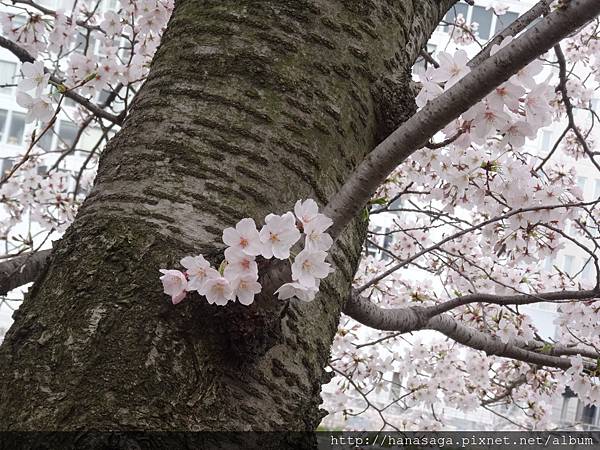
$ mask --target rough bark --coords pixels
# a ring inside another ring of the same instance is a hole
[[[158,429],[163,430],[313,430],[321,420],[320,391],[330,346],[358,259],[365,226],[357,218],[338,240],[332,256],[337,268],[314,303],[280,302],[266,295],[252,305],[209,306],[197,296],[175,308],[161,291],[158,268],[174,267],[182,256],[201,252],[217,264],[222,257],[221,230],[245,216],[261,221],[268,212],[283,213],[299,198],[314,197],[323,205],[376,142],[380,132],[372,89],[378,80],[405,74],[451,1],[363,0],[180,1],[177,5],[146,82],[121,132],[111,141],[102,156],[95,187],[70,228],[53,252],[50,263],[21,306],[0,350],[0,430]]]

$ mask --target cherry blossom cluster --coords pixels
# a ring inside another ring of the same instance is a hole
[[[320,281],[328,276],[333,270],[330,264],[325,261],[334,239],[325,231],[332,225],[332,220],[319,212],[317,203],[311,199],[296,202],[293,213],[287,212],[281,215],[270,214],[265,217],[265,225],[258,231],[254,219],[246,218],[239,221],[235,227],[226,228],[223,232],[223,243],[227,246],[224,252],[225,259],[217,270],[201,255],[184,257],[180,263],[187,271],[161,269],[161,279],[165,293],[171,296],[172,304],[177,304],[185,298],[188,292],[195,291],[206,298],[208,303],[223,306],[229,302],[237,300],[244,305],[252,304],[256,295],[262,291],[256,258],[286,260],[291,259],[293,248],[304,233],[304,247],[295,255],[291,266],[292,282],[283,284],[276,292],[279,299],[285,300],[293,297],[306,302],[313,301],[319,289]]]
[[[600,216],[597,203],[587,209],[566,206],[584,201],[573,161],[586,158],[580,140],[571,129],[566,133],[552,158],[542,163],[544,155],[532,155],[524,145],[535,138],[541,129],[564,116],[566,111],[560,92],[555,88],[556,78],[536,60],[443,130],[437,140],[451,141],[444,148],[417,151],[387,179],[374,197],[379,200],[371,209],[371,216],[388,218],[372,224],[370,238],[378,247],[367,246],[377,257],[365,256],[354,281],[359,289],[394,263],[405,267],[372,284],[363,292],[373,302],[385,308],[435,305],[466,294],[489,293],[504,295],[593,288],[596,281],[559,270],[554,261],[570,235],[593,250]],[[344,417],[359,414],[372,420],[371,427],[397,427],[407,429],[443,429],[446,408],[471,411],[483,402],[491,406],[515,404],[523,414],[506,421],[507,427],[542,429],[553,427],[549,414],[555,397],[572,385],[583,402],[598,404],[597,378],[583,371],[581,363],[565,373],[555,369],[542,369],[520,362],[488,357],[476,351],[426,337],[423,341],[410,342],[395,333],[370,330],[347,318],[343,320],[334,343],[331,366],[336,375],[325,395],[327,409]],[[541,333],[527,311],[482,303],[464,305],[449,312],[457,322],[506,342],[537,339]],[[600,347],[597,299],[560,304],[557,319],[559,343],[578,346],[593,352]],[[469,72],[467,50],[458,50],[453,53],[441,52],[433,55],[440,65],[418,73],[423,89],[416,100],[421,107],[452,86]],[[598,54],[596,29],[589,27],[568,40],[566,51],[569,61],[589,66],[594,76],[599,71],[592,65]],[[589,110],[592,93],[598,86],[591,77],[571,77],[566,84],[574,106]],[[592,149],[595,141],[586,125],[578,129]],[[461,231],[496,216],[500,219],[466,233]],[[390,411],[383,399],[402,408],[401,418]],[[390,221],[387,211],[397,213]],[[394,364],[409,359],[411,364]],[[434,245],[447,237],[447,243]]]
[[[560,377],[565,386],[569,386],[572,391],[578,395],[581,400],[587,404],[599,407],[600,405],[600,384],[597,379],[587,376],[584,372],[583,358],[579,355],[570,357],[571,367],[565,371],[563,375]]]
[[[48,175],[38,174],[36,156],[32,160],[22,166],[11,179],[0,187],[0,216],[3,218],[0,225],[0,238],[6,239],[11,228],[25,218],[42,226],[42,229],[61,232],[65,230],[74,218],[78,204],[82,201],[82,196],[73,197],[71,190],[72,177],[64,172],[53,172]],[[93,175],[87,174],[80,179],[80,189],[84,191],[88,190],[93,179]],[[15,236],[11,239],[13,245],[20,240],[20,236]]]
[[[478,36],[478,32],[479,24],[473,21],[468,23],[466,19],[462,14],[458,14],[455,19],[452,25],[452,37],[453,41],[457,44],[463,45],[467,45],[472,43],[476,40]]]
[[[52,100],[49,95],[45,95],[48,85],[50,74],[45,72],[44,63],[40,61],[35,61],[34,63],[26,62],[22,64],[21,71],[24,77],[19,83],[16,98],[17,103],[22,107],[27,109],[27,113],[24,120],[29,123],[35,121],[48,122],[54,115],[55,111],[52,105]],[[31,91],[34,91],[32,95]]]
[[[334,342],[331,368],[337,375],[324,390],[325,405],[331,413],[329,420],[361,414],[375,427],[389,427],[404,430],[440,430],[445,428],[444,420],[448,412],[457,410],[465,413],[472,412],[483,402],[504,405],[507,397],[526,413],[521,417],[511,416],[512,423],[506,422],[509,428],[515,424],[526,427],[550,428],[553,424],[547,419],[553,399],[565,386],[557,377],[557,371],[534,368],[518,361],[508,361],[466,348],[458,349],[452,341],[421,337],[399,337],[393,333],[365,329],[349,318],[343,318]],[[401,410],[400,415],[392,413],[392,407]],[[518,380],[528,380],[521,384]]]
[[[147,0],[139,1],[121,0],[118,12],[107,10],[101,18],[94,8],[83,2],[76,2],[75,9],[68,15],[59,9],[48,16],[38,11],[26,11],[25,22],[21,22],[23,17],[22,13],[0,13],[0,22],[4,36],[13,41],[35,56],[46,56],[57,61],[53,73],[64,82],[55,85],[56,89],[49,93],[47,87],[51,72],[40,59],[33,63],[25,62],[21,68],[23,79],[19,84],[17,103],[28,110],[27,121],[48,122],[54,113],[54,107],[61,93],[68,89],[77,89],[83,96],[92,95],[121,83],[126,86],[135,84],[143,79],[147,72],[147,66],[159,43],[160,37],[173,8],[173,0]],[[77,41],[80,35],[78,23],[84,23],[87,28],[86,42]],[[122,48],[126,48],[128,56],[120,53]],[[96,52],[96,41],[100,47]],[[61,54],[69,55],[68,59]]]
[[[173,0],[119,0],[114,11],[104,11],[105,2],[82,0],[68,10],[52,10],[41,3],[15,1],[0,14],[1,34],[37,59],[33,62],[23,62],[13,80],[17,104],[26,109],[25,121],[30,124],[24,140],[25,152],[11,156],[20,167],[0,187],[0,238],[6,240],[5,251],[27,251],[45,240],[48,232],[63,231],[72,220],[95,175],[98,154],[109,137],[118,129],[118,125],[96,117],[89,109],[76,102],[65,100],[65,94],[73,93],[115,117],[126,112],[148,71],[148,67],[173,8]],[[79,129],[73,142],[55,129],[60,121],[68,121]],[[73,161],[81,167],[78,172],[67,174],[57,161]],[[16,231],[22,223],[27,223],[36,244]],[[83,147],[95,149],[88,155],[73,157],[74,151]],[[59,154],[51,145],[57,133],[57,146],[64,154]],[[103,101],[110,93],[115,100],[104,105]],[[96,137],[100,129],[106,131],[100,138]],[[91,137],[97,140],[97,144],[89,143]]]

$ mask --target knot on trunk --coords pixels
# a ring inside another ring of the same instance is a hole
[[[376,138],[378,144],[390,135],[390,134],[415,113],[417,108],[415,102],[414,90],[411,86],[411,78],[409,73],[402,73],[393,77],[382,77],[371,86],[371,95],[374,101],[376,118]]]

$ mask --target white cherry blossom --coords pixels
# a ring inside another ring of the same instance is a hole
[[[50,99],[46,97],[35,98],[24,92],[17,92],[16,102],[22,107],[28,109],[24,120],[28,123],[34,122],[36,121],[47,122],[54,116],[54,109],[51,104]]]
[[[171,296],[173,304],[177,304],[185,298],[187,286],[187,280],[184,274],[177,270],[172,270],[160,269],[159,271],[164,275],[160,277],[164,289],[164,293]]]
[[[248,255],[237,247],[228,247],[224,253],[225,259],[228,263],[224,270],[224,277],[231,281],[246,275],[251,276],[255,279],[258,277],[258,269],[257,264],[255,261],[255,257]]]
[[[193,257],[188,256],[181,259],[180,264],[188,270],[186,272],[189,279],[187,289],[190,291],[195,290],[199,290],[209,276],[214,276],[215,269],[211,268],[210,263],[201,255]]]
[[[112,11],[108,11],[104,13],[104,19],[99,26],[106,32],[107,36],[112,37],[121,32],[122,28],[120,16],[116,12]]]
[[[261,284],[257,281],[255,276],[251,274],[245,274],[236,278],[231,283],[233,294],[242,305],[249,305],[254,302],[255,295],[261,292],[262,288]]]
[[[234,228],[226,228],[223,232],[223,242],[227,245],[233,248],[237,248],[241,251],[248,255],[256,256],[262,253],[263,248],[256,225],[253,219],[249,218],[244,218],[238,222]]]
[[[260,232],[260,239],[263,245],[262,256],[268,258],[274,257],[278,259],[287,259],[290,255],[290,249],[300,238],[300,233],[296,226],[296,220],[294,216],[290,211],[280,216],[272,214],[269,214],[265,219],[266,224],[262,228]]]
[[[227,279],[221,276],[209,274],[208,278],[198,291],[199,294],[205,296],[208,303],[223,306],[225,305],[230,301],[234,299],[234,294],[232,285]]]
[[[18,83],[18,89],[24,91],[29,91],[35,88],[35,97],[40,97],[48,85],[50,74],[45,72],[43,61],[36,61],[32,63],[28,62],[23,63],[21,68],[24,78]]]
[[[331,237],[326,231],[333,223],[331,219],[321,214],[317,214],[304,228],[304,232],[306,235],[305,248],[311,251],[328,251],[331,247],[333,243],[333,239]]]
[[[304,286],[310,288],[317,286],[318,280],[325,278],[332,270],[331,265],[325,262],[327,255],[327,253],[323,251],[312,251],[305,249],[297,255],[292,266],[292,279]]]
[[[296,282],[283,284],[276,292],[280,300],[284,300],[292,298],[296,298],[300,300],[305,302],[309,302],[313,301],[318,291],[317,287],[307,287]]]
[[[295,217],[302,223],[304,227],[319,214],[319,209],[317,203],[312,199],[308,199],[304,201],[298,200],[295,205],[294,209]]]
[[[456,83],[457,81],[471,71],[467,64],[469,60],[467,53],[463,50],[459,49],[452,56],[446,52],[440,52],[438,55],[439,68],[435,68],[432,72],[431,81],[445,83],[445,89],[447,89]]]

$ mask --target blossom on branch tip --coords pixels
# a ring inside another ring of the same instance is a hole
[[[325,232],[333,223],[331,219],[319,213],[315,218],[310,221],[304,228],[304,232],[306,236],[305,248],[312,251],[328,251],[331,247],[333,243],[333,240],[329,234]]]
[[[38,120],[42,122],[48,122],[54,114],[54,110],[50,103],[49,99],[44,97],[36,98],[31,97],[29,94],[22,92],[18,92],[16,98],[17,104],[22,107],[28,109],[24,120],[28,123]]]
[[[18,87],[19,91],[29,91],[35,88],[35,97],[40,97],[47,86],[50,77],[50,73],[45,73],[43,61],[36,61],[33,63],[27,62],[23,63],[21,69],[24,79],[19,82]]]
[[[236,247],[230,247],[225,250],[224,254],[227,265],[224,270],[224,277],[231,280],[247,275],[252,276],[257,280],[258,272],[257,264],[254,257],[246,254]]]
[[[122,31],[121,19],[119,15],[113,11],[108,11],[104,13],[104,19],[99,26],[106,32],[106,34],[110,37],[114,36]]]
[[[294,209],[294,213],[299,221],[302,223],[303,227],[306,227],[318,214],[318,206],[316,202],[312,199],[308,199],[304,201],[298,200],[295,205]]]
[[[234,279],[231,283],[233,289],[233,293],[240,303],[244,305],[250,305],[254,300],[255,295],[261,292],[262,288],[261,284],[256,279],[256,277],[250,274],[246,274]]]
[[[431,81],[440,82],[445,83],[445,89],[447,89],[453,85],[471,71],[468,65],[469,59],[467,53],[463,50],[457,50],[453,56],[446,52],[440,52],[438,56],[439,68],[434,68],[431,73]]]
[[[331,218],[319,213],[318,205],[313,199],[296,202],[294,212],[287,212],[281,215],[270,214],[265,217],[265,224],[259,233],[252,218],[244,218],[233,227],[223,230],[223,241],[227,246],[219,270],[215,270],[202,255],[183,257],[180,262],[186,269],[187,278],[179,271],[160,271],[166,274],[161,278],[165,287],[165,292],[172,296],[173,303],[177,303],[185,297],[185,291],[196,291],[205,298],[209,304],[225,305],[230,301],[237,299],[242,305],[249,305],[254,302],[255,295],[261,292],[263,287],[258,280],[259,276],[256,256],[266,259],[276,258],[284,260],[290,257],[291,249],[301,238],[299,227],[305,232],[304,247],[296,257],[291,267],[292,283],[284,283],[276,292],[281,300],[295,297],[303,301],[312,301],[319,289],[320,281],[333,271],[329,263],[325,262],[327,252],[333,244],[333,238],[325,231],[334,224]]]

